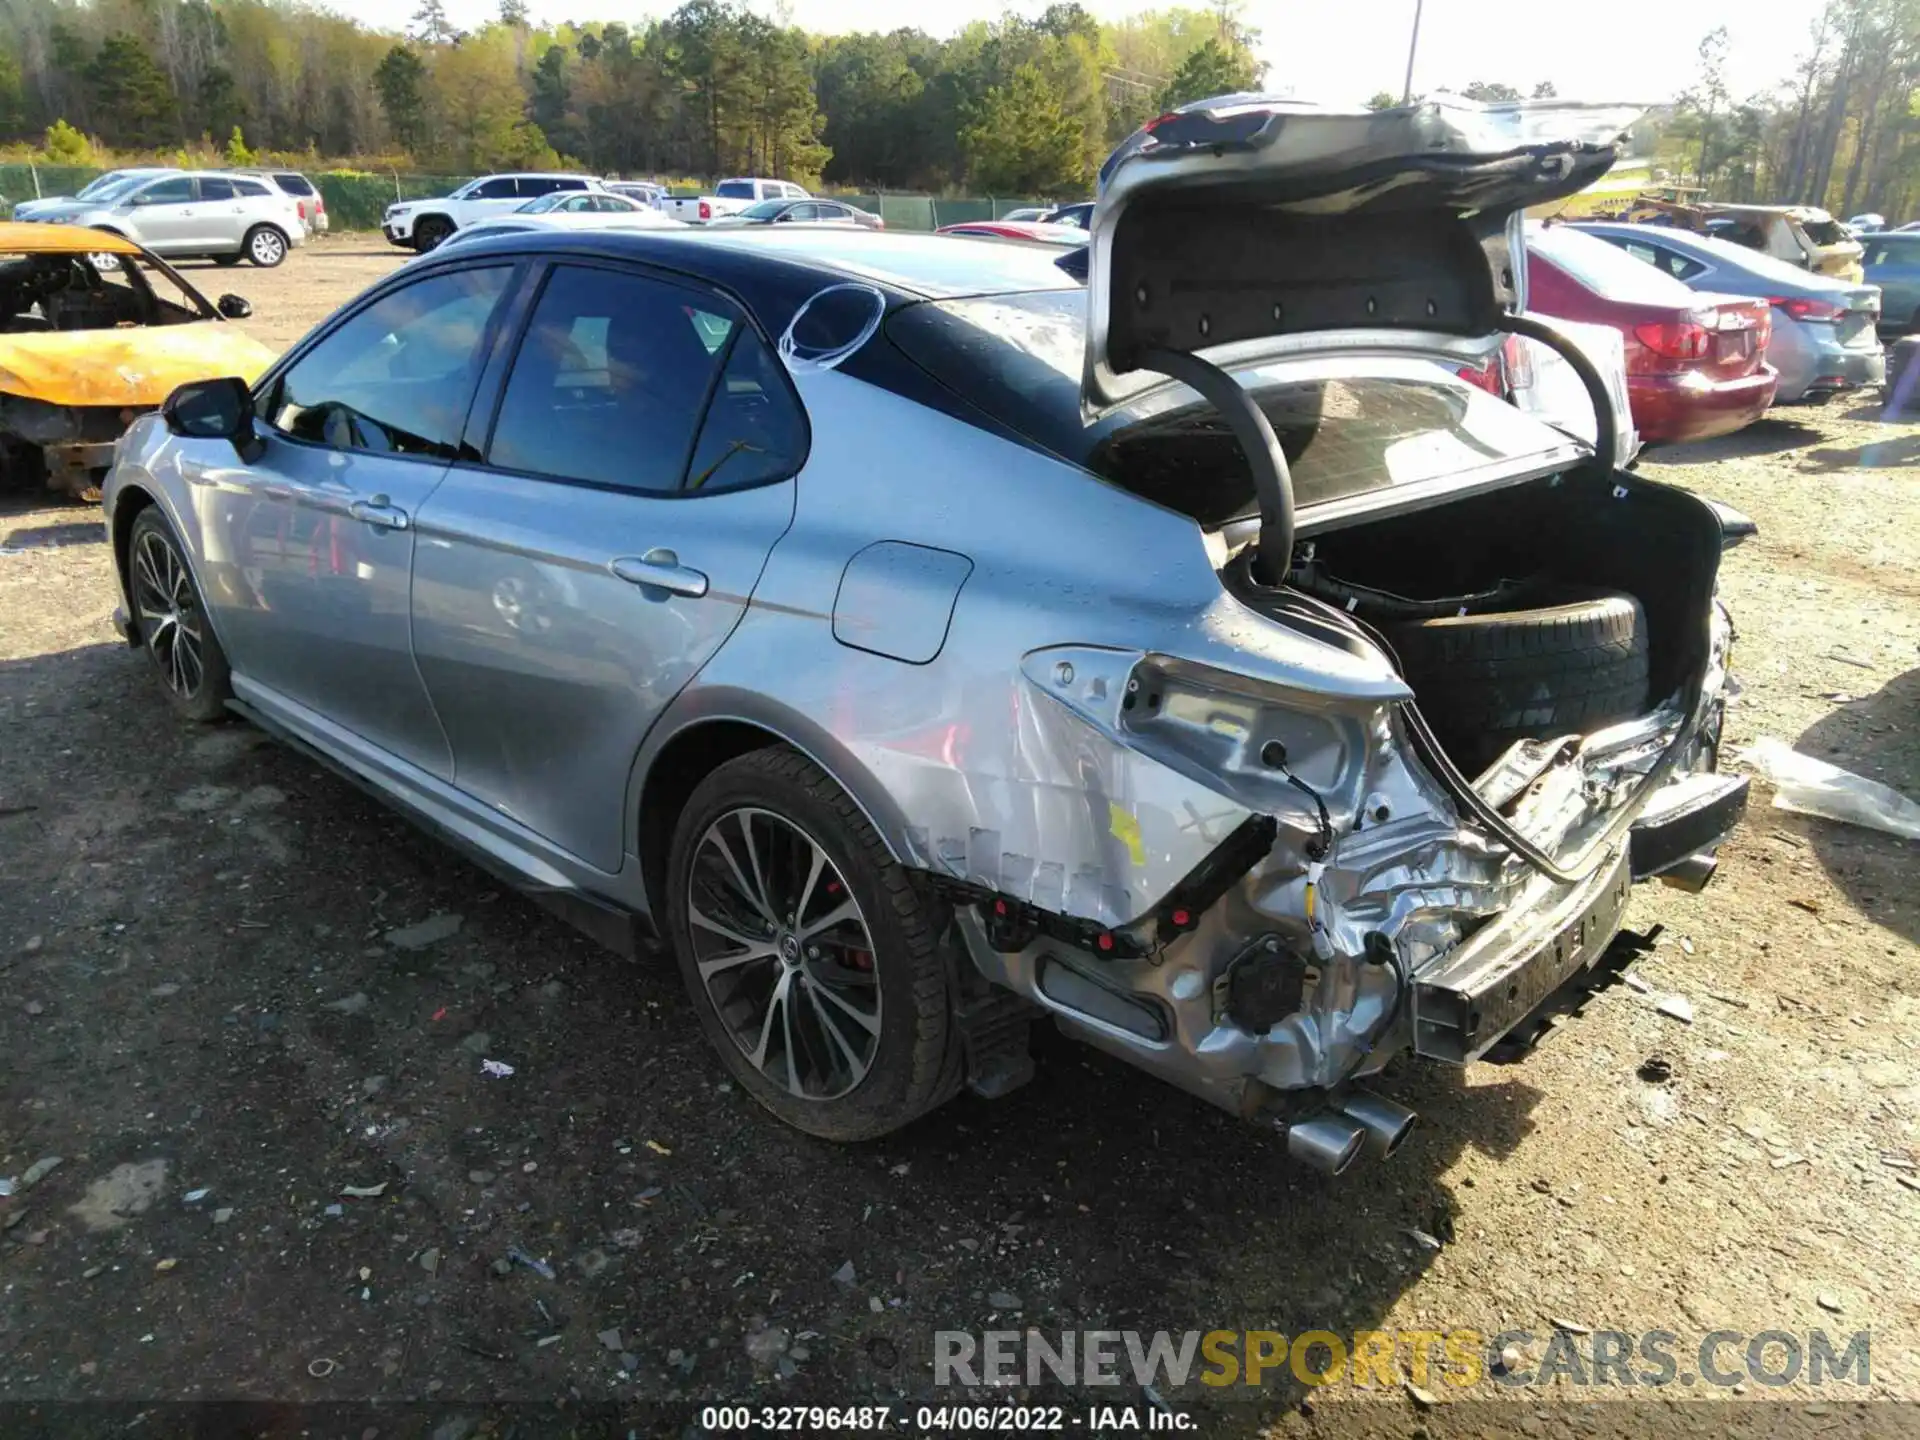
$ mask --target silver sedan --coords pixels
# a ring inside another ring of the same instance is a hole
[[[790,225],[756,232],[528,231],[436,250],[347,305],[259,378],[190,384],[125,436],[105,498],[128,635],[184,718],[244,717],[347,775],[615,946],[665,941],[721,1061],[755,1100],[808,1133],[845,1140],[890,1132],[965,1088],[998,1097],[1033,1073],[1028,1031],[1041,1019],[1283,1137],[1290,1155],[1329,1172],[1399,1147],[1414,1115],[1365,1085],[1398,1052],[1459,1064],[1531,1041],[1560,994],[1599,968],[1635,878],[1703,886],[1747,784],[1715,773],[1730,631],[1713,598],[1723,531],[1703,501],[1619,470],[1605,384],[1571,346],[1603,417],[1592,449],[1459,377],[1510,329],[1562,343],[1520,315],[1504,258],[1509,216],[1591,183],[1613,151],[1573,142],[1514,167],[1506,142],[1438,111],[1272,118],[1241,109],[1215,123],[1164,123],[1111,172],[1087,246],[1072,253]],[[1360,203],[1398,165],[1391,213]]]

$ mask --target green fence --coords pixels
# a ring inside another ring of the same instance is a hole
[[[385,208],[396,200],[426,198],[448,194],[471,176],[404,174],[339,170],[308,173],[325,199],[331,230],[378,230]],[[836,197],[880,215],[889,228],[924,232],[949,224],[998,218],[1017,208],[1047,204],[1043,200],[1008,197],[936,197],[924,195],[833,192]],[[102,171],[95,167],[0,164],[0,195],[6,202],[73,194]]]

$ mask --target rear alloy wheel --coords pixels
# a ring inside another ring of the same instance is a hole
[[[760,1104],[805,1133],[842,1141],[872,1138],[907,1124],[954,1092],[958,1069],[946,974],[935,943],[936,914],[843,791],[802,755],[779,746],[723,764],[696,789],[677,825],[669,862],[668,921],[683,977],[706,1030],[728,1068]]]
[[[413,244],[416,251],[423,254],[437,248],[453,231],[453,226],[442,217],[428,216],[417,222],[413,231]]]
[[[288,249],[287,237],[272,226],[262,225],[256,227],[247,234],[243,247],[250,263],[262,268],[275,268],[285,260]]]
[[[198,588],[176,537],[157,508],[149,506],[135,517],[129,539],[127,577],[133,620],[143,648],[151,659],[173,707],[188,718],[205,723],[222,718],[231,693],[228,663],[208,624]]]

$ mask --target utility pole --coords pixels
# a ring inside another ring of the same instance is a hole
[[[1415,14],[1409,46],[1405,82],[1403,92],[1403,106],[1411,105],[1413,76],[1423,9],[1423,0],[1415,0]]]

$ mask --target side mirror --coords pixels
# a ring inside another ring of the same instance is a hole
[[[229,293],[220,296],[216,302],[216,308],[219,314],[230,320],[242,320],[250,317],[253,312],[250,303],[242,297]]]
[[[253,427],[253,398],[246,382],[234,377],[184,383],[171,393],[160,410],[171,433],[186,438],[228,440],[244,461],[257,458],[261,446]]]

